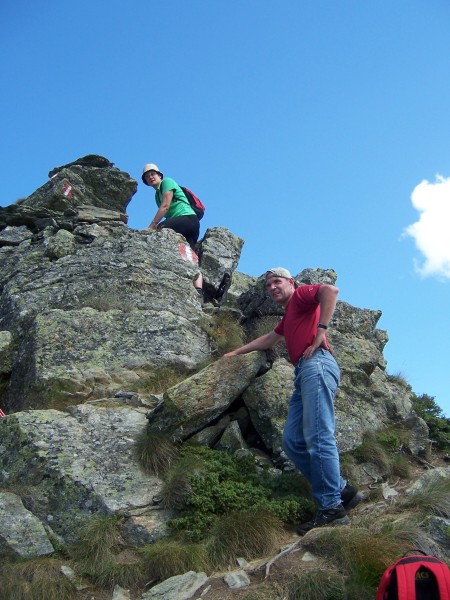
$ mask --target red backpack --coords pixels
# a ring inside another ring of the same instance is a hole
[[[385,570],[380,582],[375,600],[450,600],[450,570],[444,562],[432,556],[422,555],[414,555],[401,558]]]
[[[192,191],[185,187],[179,186],[188,200],[190,205],[196,214],[199,220],[202,218],[206,209],[202,202],[200,200]]]

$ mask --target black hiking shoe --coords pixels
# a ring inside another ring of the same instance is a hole
[[[216,293],[215,298],[219,303],[221,302],[223,297],[228,290],[231,284],[231,276],[230,274],[226,272],[223,277],[221,282]]]
[[[341,492],[341,501],[343,506],[346,511],[350,510],[354,508],[364,499],[364,495],[354,487],[348,484],[347,483]]]
[[[301,524],[297,529],[297,535],[302,536],[312,529],[317,527],[330,526],[345,525],[350,523],[350,520],[342,504],[341,504],[334,508],[318,510],[313,520]]]

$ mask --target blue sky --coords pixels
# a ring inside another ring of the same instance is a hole
[[[223,226],[246,240],[238,270],[260,276],[268,267],[282,265],[297,273],[304,268],[334,268],[341,299],[361,308],[382,309],[379,327],[388,331],[390,339],[385,349],[389,374],[403,374],[417,394],[427,393],[450,417],[450,372],[448,356],[450,269],[450,5],[448,0],[283,0],[276,3],[265,0],[150,0],[44,1],[4,0],[0,6],[1,156],[0,205],[5,206],[29,194],[46,182],[50,169],[90,153],[101,154],[140,181],[143,163],[155,162],[166,175],[193,189],[208,207],[201,228]],[[141,184],[128,209],[130,227],[146,228],[155,212],[152,190]]]

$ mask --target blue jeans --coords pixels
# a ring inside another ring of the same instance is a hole
[[[340,491],[347,484],[340,475],[339,458],[335,436],[335,417],[333,401],[339,384],[340,372],[339,366],[331,353],[319,347],[309,359],[300,359],[295,368],[294,391],[291,397],[283,437],[283,448],[288,456],[303,475],[311,484],[313,496],[319,509],[333,508],[341,503]]]

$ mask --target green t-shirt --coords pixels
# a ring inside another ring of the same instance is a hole
[[[159,209],[161,203],[163,194],[168,191],[173,191],[173,198],[169,209],[164,218],[169,218],[190,215],[195,215],[195,213],[183,192],[176,182],[170,178],[164,178],[159,187],[155,192],[155,200]]]

